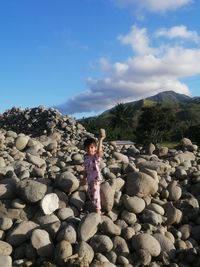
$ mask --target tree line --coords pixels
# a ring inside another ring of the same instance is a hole
[[[80,121],[89,132],[98,133],[98,128],[105,128],[107,131],[107,140],[130,140],[140,144],[146,144],[151,142],[155,144],[157,143],[170,142],[177,142],[184,137],[190,138],[194,142],[200,145],[200,104],[180,105],[171,105],[164,103],[158,103],[151,105],[143,105],[140,109],[125,104],[119,103],[111,110],[105,114],[100,115],[100,116],[82,119]]]

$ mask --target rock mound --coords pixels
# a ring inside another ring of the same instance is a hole
[[[137,148],[132,145],[119,146],[107,143],[104,144],[104,157],[101,163],[101,169],[104,180],[101,185],[102,215],[94,213],[85,188],[81,185],[80,181],[83,176],[83,156],[82,143],[83,139],[92,134],[87,132],[79,123],[67,116],[62,116],[57,110],[39,108],[22,110],[14,108],[1,115],[0,124],[0,262],[1,266],[86,266],[124,266],[129,267],[152,266],[173,266],[196,267],[200,266],[200,219],[199,215],[200,187],[200,152],[197,146],[192,144],[191,140],[184,139],[181,143],[182,150],[167,149],[164,154],[159,152],[152,143],[147,149]]]

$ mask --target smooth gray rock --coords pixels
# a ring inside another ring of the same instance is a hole
[[[15,141],[15,145],[17,149],[21,151],[25,149],[27,145],[30,138],[29,136],[18,136]]]
[[[55,259],[58,264],[63,263],[63,260],[67,259],[69,257],[73,254],[73,250],[72,245],[67,241],[63,240],[57,244],[55,250]]]
[[[182,194],[182,190],[180,186],[177,186],[177,182],[176,181],[172,181],[169,185],[168,187],[169,195],[169,200],[172,201],[176,201],[180,199]]]
[[[12,258],[9,256],[0,255],[0,263],[1,265],[0,266],[3,267],[12,267]]]
[[[180,222],[182,218],[182,212],[173,205],[173,203],[169,202],[167,202],[164,206],[165,212],[165,216],[167,219],[166,224],[169,225],[175,224]]]
[[[155,257],[159,255],[161,251],[161,247],[159,243],[154,237],[149,234],[145,233],[143,233],[133,236],[132,241],[132,245],[135,250],[143,249],[149,252],[151,256],[153,256]]]
[[[39,180],[25,179],[21,181],[20,181],[17,186],[17,193],[19,197],[23,200],[28,203],[33,203],[37,202],[43,198],[44,197],[47,190],[47,186],[44,184],[38,181],[41,181]]]
[[[141,198],[137,196],[129,197],[128,195],[124,195],[123,198],[123,203],[125,207],[128,211],[136,214],[140,213],[144,210],[145,206],[145,201]]]
[[[64,220],[65,220],[71,217],[74,217],[74,210],[73,212],[72,208],[68,207],[64,208],[59,209],[57,215],[59,219]]]
[[[192,152],[186,151],[182,153],[179,153],[173,158],[176,159],[181,163],[185,161],[193,161],[195,160],[195,156]]]
[[[85,263],[87,265],[91,264],[92,261],[94,257],[94,252],[92,248],[89,244],[84,241],[81,241],[78,246],[78,254],[80,263]]]
[[[161,206],[155,203],[150,203],[147,207],[147,209],[151,210],[163,216],[165,212],[164,208]]]
[[[71,193],[77,190],[79,186],[79,182],[77,178],[74,175],[74,174],[68,171],[64,172],[60,175],[60,176],[56,178],[56,183],[55,185],[61,190],[68,194],[69,193]]]
[[[126,241],[130,241],[133,236],[135,235],[135,231],[133,227],[126,227],[122,229],[122,236]]]
[[[171,240],[170,240],[165,236],[159,233],[157,233],[153,235],[154,239],[155,237],[156,239],[159,243],[161,247],[161,250],[164,251],[172,258],[175,256],[175,247]]]
[[[82,210],[85,204],[86,198],[86,192],[84,191],[77,191],[73,193],[70,198],[70,204],[74,206],[80,211]]]
[[[102,217],[102,221],[101,228],[103,233],[109,236],[114,236],[119,235],[121,234],[121,230],[120,227],[115,224],[114,223],[111,219],[106,216],[104,216]]]
[[[122,211],[121,215],[121,219],[125,221],[128,225],[130,225],[134,224],[137,220],[137,218],[135,214],[131,212],[129,212],[125,210],[123,211]]]
[[[184,240],[184,241],[188,239],[190,237],[192,229],[192,226],[188,224],[183,224],[185,225],[180,226],[179,231],[181,232],[182,236],[182,240]]]
[[[90,243],[90,245],[94,251],[94,252],[99,253],[105,253],[111,251],[111,250],[113,247],[113,243],[111,239],[107,236],[105,235],[101,235],[101,234],[99,235],[95,235],[91,238]]]
[[[103,211],[108,212],[112,210],[114,203],[114,194],[115,192],[109,184],[108,182],[103,182],[102,184],[101,182],[100,189],[101,203],[101,207]]]
[[[40,227],[45,230],[50,234],[52,238],[55,238],[60,228],[61,223],[59,219],[56,215],[53,214],[49,215],[45,215],[38,213],[36,213],[35,216],[34,221],[39,224],[40,224]]]
[[[32,233],[31,238],[31,242],[32,246],[36,249],[37,253],[40,257],[49,258],[47,259],[53,258],[54,248],[54,246],[50,239],[49,233],[44,230],[39,229],[35,229]]]
[[[111,186],[113,190],[118,191],[122,190],[123,186],[124,188],[125,181],[121,178],[117,178],[113,180],[112,179],[112,183]]]
[[[0,241],[0,255],[8,256],[11,255],[12,251],[12,247],[9,243],[2,241]],[[0,263],[1,265],[1,261]]]
[[[143,223],[147,223],[151,224],[155,226],[163,224],[162,223],[162,216],[154,211],[147,209],[146,209],[142,212],[141,217]]]
[[[126,163],[130,162],[129,161],[129,160],[127,156],[123,154],[118,152],[114,152],[113,155],[113,156],[116,160]]]
[[[41,158],[38,156],[33,155],[29,153],[27,153],[27,161],[35,165],[39,168],[44,167],[42,166],[46,166],[46,164],[45,160]]]
[[[7,230],[11,228],[13,224],[13,223],[12,219],[5,217],[1,217],[0,220],[0,230],[6,231]]]
[[[4,240],[5,238],[5,232],[1,230],[0,231],[0,240]]]
[[[72,154],[71,159],[72,157],[72,163],[75,164],[82,164],[83,162],[83,155],[79,153],[74,153],[76,154]]]
[[[6,241],[13,246],[18,246],[29,239],[31,235],[32,231],[38,227],[38,224],[35,223],[31,221],[23,221],[10,230],[7,235]]]
[[[151,143],[147,145],[145,149],[146,153],[146,154],[151,155],[152,155],[156,148],[154,144],[152,143]]]
[[[0,157],[0,168],[4,168],[6,165],[5,161],[3,157]]]
[[[58,242],[64,240],[68,241],[71,245],[72,244],[76,243],[77,239],[77,235],[76,230],[72,225],[68,224],[64,226],[59,232],[57,236],[57,240]]]
[[[143,266],[150,266],[150,264],[152,259],[151,255],[148,251],[143,249],[138,249],[140,250],[136,251],[138,258],[139,259],[137,263],[142,265]]]
[[[87,241],[93,236],[96,234],[98,227],[101,221],[101,217],[100,214],[96,213],[90,213],[82,219],[79,225],[78,230],[78,239],[81,241]]]
[[[18,209],[23,209],[27,206],[26,205],[21,199],[17,198],[16,198],[12,200],[12,207]]]
[[[129,248],[125,240],[126,239],[124,239],[120,236],[116,236],[112,239],[113,243],[113,250],[117,255],[121,255],[127,257],[128,257],[129,253]]]
[[[149,195],[153,195],[157,192],[158,188],[158,183],[150,176],[145,173],[139,172],[135,172],[127,175],[126,186],[126,194],[130,195],[128,196],[133,196],[144,197]]]
[[[144,161],[137,164],[137,167],[140,169],[144,168],[144,167],[148,169],[154,170],[160,175],[166,174],[171,169],[170,165],[167,164],[163,162],[158,161],[154,161],[152,160],[150,161]]]

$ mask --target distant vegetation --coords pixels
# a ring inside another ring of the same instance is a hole
[[[155,143],[172,142],[177,142],[183,137],[188,137],[194,142],[200,144],[200,98],[191,98],[182,94],[178,94],[172,91],[168,91],[156,95],[149,98],[124,104],[122,103],[117,104],[114,108],[106,111],[100,115],[95,117],[84,118],[80,120],[87,130],[94,133],[98,133],[99,128],[105,128],[107,131],[107,140],[130,140],[140,144],[145,144],[151,142]]]

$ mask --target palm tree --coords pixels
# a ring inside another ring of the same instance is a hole
[[[110,126],[112,130],[119,128],[119,129],[123,129],[131,126],[133,117],[133,110],[132,108],[125,105],[121,103],[118,103],[110,112]]]

